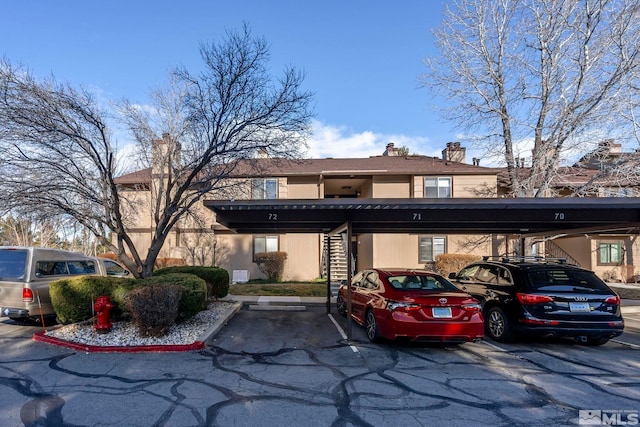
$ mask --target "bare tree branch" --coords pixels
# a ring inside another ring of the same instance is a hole
[[[189,214],[205,195],[229,190],[229,180],[240,161],[253,158],[258,151],[267,150],[273,157],[298,158],[310,130],[312,94],[302,91],[303,75],[292,68],[285,69],[283,77],[276,81],[267,73],[269,56],[265,40],[251,36],[247,25],[241,32],[229,32],[220,43],[203,44],[200,49],[205,68],[197,75],[183,68],[173,72],[168,87],[152,93],[152,105],[143,106],[124,100],[117,111],[138,145],[138,160],[152,171],[150,200],[133,199],[132,193],[118,183],[114,151],[108,130],[106,116],[89,93],[51,79],[38,81],[27,71],[14,67],[6,59],[0,65],[0,197],[8,210],[20,208],[73,218],[118,255],[120,260],[137,276],[148,276],[169,233],[183,217]],[[126,230],[141,203],[150,203],[154,231],[149,248],[137,247]]]
[[[443,24],[435,33],[441,55],[425,59],[430,71],[422,77],[424,85],[450,101],[443,114],[460,128],[473,136],[487,155],[494,157],[498,154],[507,168],[509,183],[513,196],[542,197],[549,195],[559,167],[578,153],[585,153],[602,141],[613,137],[624,142],[637,144],[638,79],[640,68],[640,4],[634,0],[457,0],[446,10]],[[524,175],[518,169],[523,143],[531,149],[530,170]]]

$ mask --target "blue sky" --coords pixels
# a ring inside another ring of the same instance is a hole
[[[269,44],[274,75],[279,75],[285,66],[292,65],[306,72],[305,88],[315,93],[316,120],[314,137],[310,144],[309,157],[357,157],[381,154],[388,142],[408,146],[414,153],[438,156],[447,142],[456,140],[450,125],[439,120],[426,89],[420,87],[418,79],[426,70],[422,59],[435,53],[431,30],[440,23],[444,0],[404,0],[400,2],[352,0],[307,2],[283,0],[218,1],[192,0],[120,1],[23,0],[3,3],[3,23],[0,27],[0,53],[13,63],[28,66],[39,78],[53,74],[57,79],[84,86],[110,100],[126,99],[145,104],[149,89],[164,84],[172,66],[183,65],[194,72],[202,67],[198,49],[201,42],[220,40],[227,29],[240,29],[246,22],[255,36],[263,36]],[[120,146],[128,143],[123,136],[118,136]]]

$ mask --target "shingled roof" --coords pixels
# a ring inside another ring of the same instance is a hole
[[[443,160],[435,157],[412,155],[410,156],[373,156],[366,158],[334,158],[312,159],[297,159],[293,160],[277,158],[266,158],[252,159],[239,161],[231,176],[236,177],[322,175],[326,176],[355,175],[440,175],[496,175],[501,169],[484,167],[452,161]],[[150,183],[152,170],[148,168],[120,176],[116,179],[116,183],[125,185]]]

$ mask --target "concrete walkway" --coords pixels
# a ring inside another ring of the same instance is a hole
[[[621,302],[621,309],[623,314],[640,313],[640,300],[623,299]],[[636,289],[640,290],[640,284],[612,283],[607,283],[607,285],[615,291],[617,287],[618,288],[631,289]]]

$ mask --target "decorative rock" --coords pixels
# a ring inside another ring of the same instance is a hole
[[[140,336],[136,327],[129,322],[114,322],[110,333],[104,334],[98,334],[94,329],[90,321],[68,325],[48,331],[46,335],[63,340],[83,344],[98,346],[131,346],[154,345],[182,345],[194,343],[217,319],[230,310],[233,304],[229,302],[216,301],[209,304],[206,310],[200,312],[187,321],[173,325],[168,334],[162,337],[144,337]]]

